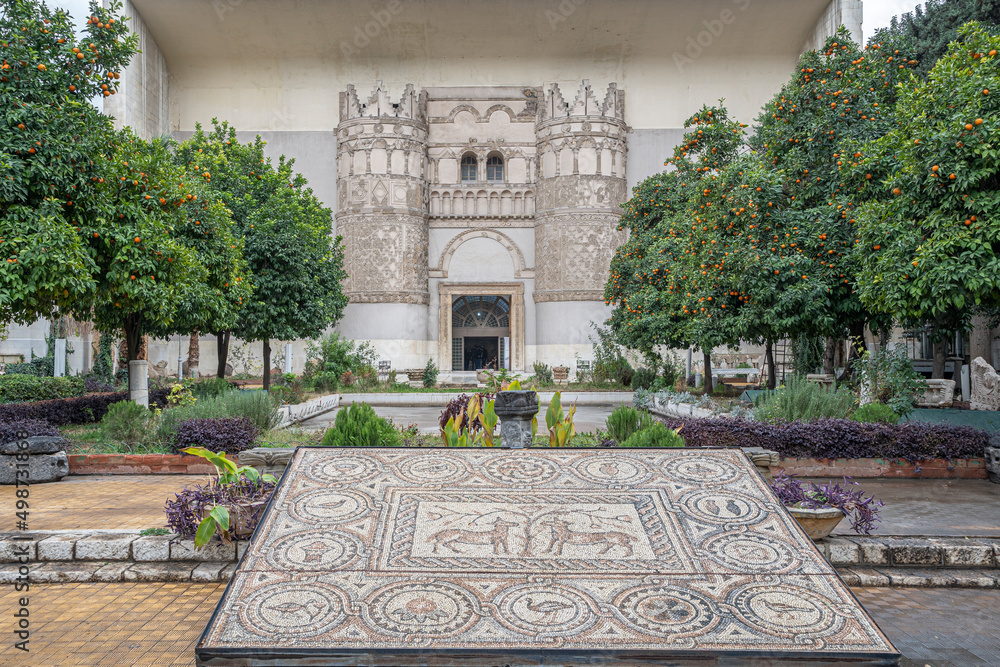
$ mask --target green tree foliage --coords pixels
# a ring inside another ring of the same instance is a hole
[[[1000,307],[1000,194],[1000,40],[981,25],[971,24],[959,30],[962,40],[953,44],[924,80],[914,76],[901,85],[901,96],[896,109],[897,127],[880,141],[870,142],[855,170],[860,174],[877,173],[880,178],[869,181],[870,201],[858,214],[860,245],[866,253],[857,284],[858,294],[868,306],[906,322],[932,322],[939,335],[967,328],[973,307]]]
[[[938,60],[945,55],[951,42],[965,39],[959,30],[964,24],[973,21],[991,24],[1000,24],[1000,0],[928,0],[923,5],[918,4],[914,11],[893,19],[889,27],[876,32],[872,41],[899,48],[903,44],[920,60],[917,70],[922,76],[926,76]]]
[[[809,294],[814,304],[810,311],[809,326],[798,330],[786,329],[785,333],[801,333],[838,338],[849,332],[858,337],[871,317],[857,295],[858,245],[856,210],[863,194],[848,184],[846,172],[862,156],[856,146],[884,135],[894,126],[893,106],[896,82],[901,72],[917,63],[900,53],[889,53],[875,42],[862,51],[843,28],[821,50],[804,53],[792,80],[767,104],[758,119],[753,144],[764,162],[781,174],[783,195],[781,204],[785,209],[785,235],[772,233],[764,254],[792,259],[795,271],[810,285]]]
[[[94,96],[116,94],[121,72],[135,51],[137,40],[127,29],[120,2],[90,3],[91,15],[79,39],[75,37],[71,17],[62,10],[53,11],[37,0],[9,0],[0,6],[0,135],[0,321],[11,320],[28,323],[57,309],[69,310],[94,296],[99,286],[92,236],[88,233],[104,206],[99,191],[104,172],[96,158],[112,134],[111,121],[89,103]]]
[[[231,299],[239,300],[250,293],[243,287],[238,242],[232,235],[230,217],[220,202],[206,195],[203,187],[176,165],[166,141],[143,141],[126,130],[108,145],[107,156],[99,156],[105,176],[97,185],[101,206],[99,214],[81,226],[81,233],[90,238],[91,257],[96,267],[94,275],[98,288],[93,298],[76,306],[80,319],[90,316],[102,331],[122,330],[126,341],[129,361],[136,358],[143,335],[162,337],[180,331],[186,332],[222,314],[234,318],[227,310]]]
[[[219,375],[223,375],[230,336],[264,343],[264,386],[270,383],[270,341],[319,337],[325,329],[340,319],[346,303],[340,284],[345,275],[343,268],[343,248],[338,237],[333,237],[331,212],[320,204],[302,176],[293,172],[293,161],[282,156],[276,166],[264,154],[264,142],[259,137],[252,143],[240,144],[234,128],[214,120],[212,133],[206,133],[198,125],[195,135],[179,147],[178,158],[196,172],[210,173],[210,187],[214,195],[222,200],[231,213],[237,235],[244,240],[243,252],[253,289],[253,297],[244,300],[237,312],[237,326],[208,330],[220,340]]]

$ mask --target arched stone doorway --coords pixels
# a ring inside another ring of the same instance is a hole
[[[439,289],[439,368],[453,372],[475,370],[478,363],[485,365],[496,359],[496,367],[504,367],[516,371],[524,371],[524,283],[504,283],[490,284],[476,283],[472,284],[440,284]]]
[[[499,369],[510,368],[510,298],[500,295],[462,295],[454,297],[452,308],[452,371],[473,371],[485,368]]]

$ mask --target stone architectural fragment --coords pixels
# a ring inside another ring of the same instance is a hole
[[[991,366],[981,357],[977,357],[971,364],[971,410],[1000,411],[1000,376],[995,369]]]
[[[500,420],[502,447],[509,449],[523,449],[532,445],[532,420],[539,411],[539,400],[535,391],[527,390],[523,391],[503,391],[498,393],[494,405],[494,409]]]
[[[18,467],[26,462],[19,460],[17,455],[0,455],[0,485],[14,485],[19,478],[22,483],[32,484],[59,481],[69,473],[69,461],[65,452],[60,451],[52,454],[36,454],[27,456],[28,476],[22,475],[18,477],[17,472],[24,469]]]
[[[917,399],[917,406],[924,408],[949,408],[953,406],[956,383],[954,380],[941,379],[929,379],[923,381],[926,385],[926,389]]]

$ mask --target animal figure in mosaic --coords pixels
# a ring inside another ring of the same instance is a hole
[[[544,600],[536,602],[530,597],[526,599],[526,607],[530,610],[544,617],[545,622],[552,623],[556,614],[565,610],[574,609],[573,605],[553,600]]]
[[[438,553],[438,546],[444,546],[453,551],[460,553],[453,545],[457,544],[478,545],[488,545],[497,556],[502,553],[510,554],[509,542],[510,530],[519,524],[496,518],[493,523],[491,529],[487,531],[479,531],[460,529],[448,529],[440,531],[430,536],[430,541],[434,544],[433,553]]]
[[[592,532],[582,532],[571,530],[572,522],[562,519],[553,518],[542,522],[542,525],[550,528],[552,533],[549,544],[544,551],[561,556],[565,545],[594,545],[604,547],[597,553],[602,556],[615,547],[621,547],[625,552],[625,557],[633,555],[633,547],[634,537],[618,531]]]
[[[309,599],[306,603],[287,602],[267,608],[277,612],[284,616],[295,615],[302,613],[306,614],[311,622],[322,613],[326,606],[324,602],[313,599]]]

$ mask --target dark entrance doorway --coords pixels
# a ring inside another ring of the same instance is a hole
[[[479,370],[486,367],[496,368],[498,363],[499,339],[495,337],[464,337],[464,357],[466,364],[465,371]]]

